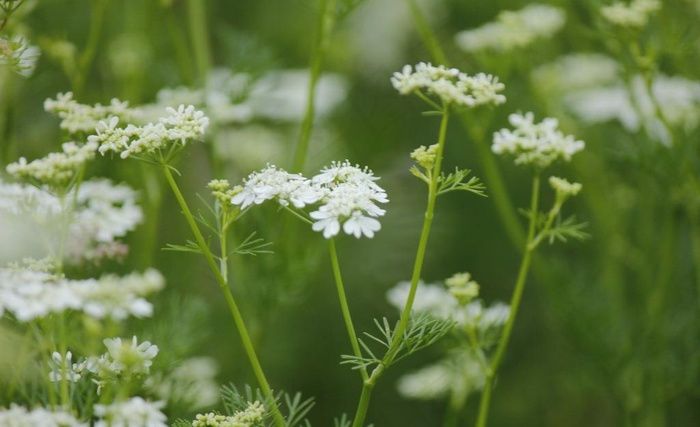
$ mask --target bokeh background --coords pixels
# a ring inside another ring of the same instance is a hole
[[[492,403],[491,426],[700,426],[700,186],[698,182],[700,95],[691,83],[683,93],[690,94],[688,121],[672,128],[673,144],[665,143],[643,126],[631,130],[613,118],[597,123],[586,122],[564,107],[556,93],[532,76],[536,68],[571,53],[601,53],[618,60],[623,80],[637,74],[677,76],[692,82],[700,80],[700,3],[693,0],[668,0],[643,30],[631,36],[603,24],[597,0],[547,2],[566,11],[566,24],[557,34],[520,49],[473,54],[456,47],[454,34],[492,21],[500,11],[521,9],[528,2],[506,1],[429,0],[416,3],[452,65],[468,73],[493,72],[506,84],[507,103],[488,112],[468,112],[450,124],[444,168],[469,167],[491,190],[494,170],[506,189],[504,202],[455,192],[440,198],[423,274],[424,281],[437,281],[468,270],[481,285],[481,297],[487,302],[508,301],[517,275],[525,218],[515,212],[529,203],[530,171],[489,153],[491,133],[507,125],[507,115],[519,111],[559,118],[563,130],[586,142],[586,151],[552,173],[583,183],[584,191],[564,208],[589,224],[590,240],[542,247],[536,259]],[[44,99],[72,90],[80,103],[107,103],[114,96],[133,105],[153,104],[162,88],[204,87],[209,71],[219,68],[271,81],[277,97],[262,102],[253,119],[217,126],[205,142],[188,148],[178,161],[183,191],[194,206],[211,178],[226,178],[235,183],[269,161],[290,170],[305,106],[305,91],[316,38],[320,3],[312,0],[225,1],[29,0],[12,24],[43,50],[36,71],[28,80],[5,73],[0,81],[0,162],[4,166],[22,156],[32,159],[58,149],[63,140],[56,118],[42,111]],[[426,199],[424,186],[409,173],[411,150],[437,141],[438,118],[421,115],[425,104],[395,92],[388,79],[405,65],[433,59],[406,0],[367,0],[337,3],[339,12],[323,59],[318,111],[303,172],[313,173],[331,161],[345,159],[372,168],[390,199],[380,233],[373,239],[340,238],[338,244],[351,309],[359,331],[369,331],[376,317],[399,318],[386,299],[387,290],[410,276]],[[233,283],[272,387],[316,397],[311,419],[314,425],[331,425],[333,417],[353,413],[361,387],[359,376],[339,361],[350,350],[338,306],[326,246],[319,236],[272,207],[263,207],[237,224],[236,236],[254,232],[273,243],[274,255],[242,256],[232,259]],[[130,327],[159,345],[162,352],[178,352],[180,343],[194,354],[214,356],[220,365],[219,382],[240,385],[255,382],[228,313],[205,263],[193,255],[160,250],[169,243],[182,243],[189,237],[183,217],[163,182],[150,183],[161,190],[146,191],[140,164],[100,157],[89,173],[125,182],[142,191],[147,220],[127,240],[132,249],[124,262],[101,267],[120,273],[154,266],[166,276],[167,288],[157,299],[155,319],[134,323]],[[446,401],[408,401],[397,394],[396,379],[440,356],[440,343],[392,368],[376,387],[367,420],[377,426],[441,426]],[[628,40],[635,40],[650,54],[651,62],[644,71],[628,56]],[[465,425],[472,425],[479,397],[472,396],[464,412]],[[270,77],[271,70],[290,73]],[[552,196],[545,191],[544,207]]]

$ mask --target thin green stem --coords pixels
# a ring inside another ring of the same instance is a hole
[[[498,215],[506,230],[508,237],[517,248],[521,248],[525,239],[525,235],[520,223],[497,164],[484,139],[484,132],[477,129],[475,123],[462,113],[459,117],[462,126],[474,143],[484,175],[484,180],[487,184],[489,189],[489,196],[494,202]],[[419,7],[415,4],[415,0],[408,0],[412,15],[423,41],[434,62],[450,67],[448,59]]]
[[[162,169],[168,182],[189,225],[194,235],[200,250],[204,256],[221,289],[233,318],[241,339],[245,351],[264,396],[270,403],[272,407],[273,416],[277,427],[285,427],[284,419],[277,405],[254,348],[249,334],[241,313],[237,305],[229,287],[226,279],[222,274],[217,264],[214,256],[208,246],[186,202],[175,181],[170,168],[167,164],[163,164]]]
[[[697,212],[692,212],[690,220],[691,230],[691,247],[697,291],[697,296],[699,307],[700,305],[700,224]]]
[[[530,218],[528,230],[527,241],[524,252],[515,287],[511,300],[509,316],[495,354],[492,360],[490,370],[486,376],[486,380],[482,394],[479,409],[476,427],[486,427],[494,381],[499,367],[503,359],[511,334],[520,303],[529,269],[534,248],[531,244],[534,240],[537,220],[540,180],[539,173],[534,174],[532,188],[532,195],[530,209]]]
[[[191,38],[192,46],[199,82],[200,84],[204,83],[210,68],[211,60],[211,54],[208,39],[206,9],[205,0],[189,0],[187,4],[188,6],[189,27]]]
[[[340,269],[336,247],[333,237],[332,239],[328,239],[332,266],[341,309],[354,355],[359,358],[362,356],[354,326],[351,316],[345,292]],[[368,380],[368,374],[365,367],[361,365],[360,371],[363,381]]]
[[[309,147],[315,114],[315,98],[317,83],[320,78],[326,53],[330,45],[330,36],[332,32],[335,21],[335,0],[319,0],[319,19],[310,66],[310,70],[309,83],[307,95],[307,104],[304,117],[302,121],[293,163],[293,171],[303,172],[303,170]]]
[[[449,106],[445,106],[441,121],[438,139],[438,147],[435,162],[430,177],[428,200],[419,242],[414,264],[409,293],[391,344],[381,363],[377,366],[368,379],[364,381],[363,391],[358,405],[352,427],[362,427],[369,404],[371,390],[383,371],[393,360],[400,348],[404,333],[409,323],[411,311],[417,290],[431,228],[437,195],[437,188],[439,179],[449,117]]]
[[[107,0],[99,0],[92,3],[93,7],[91,17],[90,27],[86,46],[78,61],[78,69],[72,82],[73,90],[77,98],[82,97],[85,84],[93,61],[97,53],[99,42],[103,27],[103,23],[107,5]]]

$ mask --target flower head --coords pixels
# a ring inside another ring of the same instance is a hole
[[[558,159],[569,161],[574,154],[582,150],[585,145],[583,141],[575,140],[573,136],[566,136],[557,129],[558,121],[554,118],[546,118],[542,123],[534,123],[534,114],[529,112],[524,115],[520,114],[511,114],[508,121],[514,126],[516,130],[502,129],[494,134],[492,151],[497,154],[509,153],[516,156],[515,163],[532,165],[539,168],[545,168]]]
[[[11,39],[4,38],[0,38],[0,64],[7,64],[17,73],[24,77],[29,77],[34,71],[36,64],[41,52],[38,47],[29,44],[25,38],[20,36],[16,36]]]
[[[88,427],[90,424],[81,422],[68,412],[60,411],[52,411],[42,408],[37,408],[30,410],[12,403],[8,409],[0,408],[0,426],[25,427],[33,427],[37,426],[50,427]]]
[[[582,188],[582,184],[578,183],[571,183],[565,179],[553,176],[549,178],[549,182],[551,186],[556,192],[558,197],[567,198],[578,194]]]
[[[7,165],[7,172],[17,178],[48,185],[54,188],[65,188],[84,166],[86,162],[94,158],[98,144],[94,142],[89,142],[83,145],[79,145],[73,142],[67,142],[62,145],[62,153],[50,153],[48,156],[29,162],[23,157],[17,162]]]
[[[123,401],[119,401],[109,404],[97,404],[94,406],[96,415],[100,418],[93,426],[97,427],[167,427],[167,418],[160,410],[165,406],[165,402],[149,402],[140,397],[134,397],[129,400]]]
[[[563,10],[552,6],[540,4],[531,4],[518,11],[504,11],[499,14],[495,22],[491,22],[475,29],[459,32],[455,37],[456,44],[465,51],[470,52],[480,51],[489,49],[497,51],[506,51],[532,44],[537,39],[550,37],[564,25],[566,16]]]
[[[499,82],[497,77],[481,73],[474,76],[469,76],[454,68],[449,69],[442,66],[434,66],[429,63],[420,63],[416,65],[415,70],[409,65],[404,66],[401,72],[395,72],[391,79],[391,83],[398,92],[403,95],[419,93],[436,97],[445,105],[454,105],[458,107],[473,107],[486,104],[498,105],[505,102],[505,96],[499,93],[506,87]]]
[[[310,181],[299,174],[293,174],[280,169],[273,165],[268,165],[265,169],[250,174],[244,181],[244,188],[231,198],[231,203],[244,209],[252,204],[260,204],[267,200],[276,199],[282,206],[289,206],[290,203],[297,208],[302,208],[319,200],[320,194],[318,190],[312,186]]]
[[[122,342],[122,338],[116,338],[106,339],[103,341],[108,350],[107,353],[98,358],[92,358],[88,360],[87,368],[102,377],[118,375],[148,374],[152,363],[152,359],[158,354],[158,347],[147,341],[140,343],[135,335],[130,342]]]
[[[628,4],[621,2],[616,2],[611,5],[601,7],[600,11],[603,18],[615,25],[626,27],[634,27],[639,28],[645,26],[653,13],[661,9],[662,5],[661,1],[657,0],[633,0]]]

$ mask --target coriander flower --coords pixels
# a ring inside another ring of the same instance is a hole
[[[145,341],[139,344],[136,336],[133,336],[131,343],[122,342],[121,338],[106,339],[103,341],[108,350],[108,357],[104,359],[110,363],[106,366],[99,366],[99,368],[106,368],[112,372],[122,374],[148,374],[152,363],[152,359],[158,354],[158,346],[154,345],[147,341]],[[93,367],[91,371],[96,372]],[[99,373],[101,369],[96,370]]]
[[[506,87],[496,77],[482,73],[473,76],[469,76],[454,68],[448,69],[441,65],[436,67],[430,64],[422,62],[416,65],[415,70],[409,65],[404,66],[401,72],[395,72],[391,79],[391,83],[398,92],[403,95],[415,93],[421,93],[437,97],[445,105],[454,105],[460,107],[474,107],[485,104],[498,105],[504,103],[506,99],[500,92]]]
[[[267,200],[275,199],[283,206],[287,206],[291,203],[295,208],[302,208],[309,204],[317,202],[321,196],[320,191],[312,186],[310,181],[299,174],[289,173],[272,165],[268,165],[265,169],[250,174],[244,181],[243,189],[231,198],[231,203],[244,209],[252,204],[260,204]]]
[[[94,404],[95,414],[100,419],[94,423],[94,427],[167,427],[167,418],[160,410],[165,406],[165,402],[160,401],[156,402],[149,402],[140,397],[134,397],[129,400],[116,402],[109,404]]]
[[[518,11],[503,11],[497,17],[495,22],[488,23],[478,28],[457,33],[455,37],[455,41],[458,47],[467,52],[475,52],[489,49],[502,52],[530,45],[538,39],[551,37],[555,33],[564,25],[566,18],[565,12],[559,8],[542,4],[531,4]]]
[[[549,63],[541,65],[534,69],[531,75],[534,87],[539,91],[543,91],[548,96],[554,96],[577,91],[614,84],[619,81],[620,65],[614,58],[598,53],[575,53],[562,56]]]
[[[168,130],[168,135],[171,140],[180,140],[183,145],[190,139],[196,139],[202,136],[209,123],[209,119],[205,116],[203,111],[197,111],[193,105],[186,106],[181,103],[177,109],[171,107],[165,108],[169,115],[160,119],[160,121]]]
[[[24,37],[16,36],[11,39],[0,38],[0,64],[4,64],[8,65],[17,73],[24,77],[30,77],[36,67],[36,63],[41,53],[38,47],[30,45]]]
[[[312,182],[323,191],[323,196],[320,201],[321,205],[318,210],[310,213],[311,218],[317,221],[312,226],[313,231],[322,231],[325,238],[331,238],[339,233],[341,225],[345,233],[359,238],[363,235],[369,238],[373,237],[375,232],[380,231],[381,225],[376,218],[385,214],[385,210],[378,207],[376,203],[388,203],[386,192],[375,183],[378,178],[367,168],[362,169],[358,166],[351,166],[349,162],[344,162],[333,162],[330,167],[324,168],[319,174],[312,178]]]
[[[602,6],[600,10],[602,17],[613,24],[623,27],[633,27],[640,28],[646,25],[651,15],[661,9],[662,5],[661,1],[657,0],[633,0],[628,4],[621,2],[616,2],[608,6]]]
[[[207,357],[193,357],[185,360],[165,376],[160,373],[149,376],[146,380],[145,387],[159,398],[167,401],[172,405],[185,409],[196,409],[215,406],[220,399],[219,386],[216,381],[216,377],[218,369],[214,359]]]
[[[55,99],[45,99],[44,106],[45,111],[54,113],[61,119],[60,128],[67,131],[72,134],[93,132],[100,122],[115,117],[124,121],[129,121],[134,119],[138,114],[136,110],[130,109],[127,102],[123,102],[115,98],[111,100],[109,105],[104,106],[100,104],[90,105],[81,104],[74,100],[72,92],[59,93]]]
[[[37,408],[30,410],[12,403],[8,409],[0,408],[0,426],[15,427],[34,427],[38,426],[47,427],[88,427],[89,424],[80,421],[71,414],[63,411],[53,411],[42,408]]]
[[[577,195],[582,188],[582,184],[578,183],[571,183],[565,179],[552,176],[548,179],[551,186],[555,191],[559,197],[566,198]]]
[[[94,142],[89,142],[83,145],[79,145],[73,142],[67,142],[62,144],[62,153],[51,153],[45,157],[29,162],[23,157],[17,162],[7,165],[7,172],[19,179],[25,179],[60,188],[65,187],[79,172],[84,166],[86,162],[94,158],[98,145]]]
[[[575,140],[573,136],[566,136],[558,130],[558,120],[554,118],[547,118],[539,123],[534,123],[534,114],[529,112],[524,115],[520,114],[511,114],[508,121],[514,126],[516,130],[502,129],[494,134],[492,150],[496,155],[506,153],[516,155],[515,163],[530,165],[543,169],[555,161],[561,159],[569,162],[572,156],[583,149],[585,145],[583,141]]]
[[[65,379],[71,382],[77,382],[81,377],[81,373],[85,368],[85,363],[75,364],[72,363],[72,352],[67,351],[64,358],[59,352],[53,352],[50,360],[49,361],[49,366],[51,370],[49,377],[50,381],[55,382]]]
[[[253,427],[258,425],[262,422],[265,412],[265,408],[258,400],[253,403],[249,402],[245,410],[237,411],[231,416],[227,416],[214,413],[198,414],[192,424],[193,427]]]

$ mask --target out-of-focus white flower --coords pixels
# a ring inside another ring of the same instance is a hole
[[[620,67],[617,61],[605,55],[597,53],[576,53],[562,56],[550,63],[544,64],[534,69],[531,76],[535,88],[549,95],[559,95],[576,91],[618,83]]]
[[[552,176],[548,179],[550,184],[557,194],[561,195],[561,197],[567,197],[574,196],[579,193],[582,188],[582,184],[578,183],[571,183],[565,179],[554,176]]]
[[[167,427],[167,418],[160,410],[165,406],[165,402],[160,401],[156,402],[149,402],[140,397],[134,397],[129,400],[115,402],[109,405],[99,404],[94,405],[95,415],[100,419],[94,423],[94,427]]]
[[[439,284],[427,284],[422,281],[419,281],[414,300],[412,310],[417,313],[428,313],[435,317],[443,319],[451,319],[456,320],[457,314],[459,307],[458,301],[450,294],[446,287]],[[409,295],[410,287],[410,282],[406,281],[402,281],[388,291],[386,295],[388,302],[399,310],[403,310]]]
[[[62,144],[62,153],[50,153],[48,156],[29,162],[23,157],[17,162],[9,164],[7,168],[8,173],[19,179],[25,179],[31,182],[36,182],[54,187],[62,188],[68,184],[79,172],[84,166],[86,162],[94,158],[98,145],[93,142],[89,142],[83,145],[79,145],[73,142],[67,142]]]
[[[531,44],[538,39],[551,37],[564,25],[566,18],[565,12],[559,8],[542,4],[531,4],[518,11],[502,11],[497,17],[495,22],[491,22],[475,29],[463,31],[456,34],[455,41],[458,47],[468,52],[475,52],[490,49],[497,51],[506,51],[526,46]]]
[[[37,61],[41,53],[39,48],[30,44],[23,36],[16,36],[11,39],[4,38],[0,38],[0,64],[4,64],[9,65],[11,69],[24,77],[30,77],[35,69]]]
[[[608,21],[616,25],[627,27],[642,27],[646,25],[651,15],[655,12],[661,9],[662,5],[661,1],[657,0],[632,0],[629,4],[622,2],[616,2],[608,6],[602,6],[600,10],[602,16]]]
[[[42,408],[37,408],[30,410],[18,405],[11,404],[9,409],[0,408],[0,426],[15,427],[34,427],[38,426],[47,427],[89,427],[88,423],[81,422],[72,415],[66,412],[60,411],[52,411]]]
[[[306,108],[309,82],[309,72],[305,70],[279,70],[269,72],[254,83],[246,103],[252,109],[254,117],[285,121],[301,121]],[[348,84],[345,78],[336,74],[323,74],[317,82],[315,97],[315,117],[322,120],[339,104],[345,99],[348,89]]]
[[[145,385],[148,389],[153,391],[158,398],[165,400],[178,407],[185,409],[198,409],[215,405],[220,399],[219,387],[215,379],[218,369],[214,359],[206,357],[196,357],[185,360],[166,376],[156,373],[147,379]]]
[[[509,115],[509,121],[516,129],[502,129],[494,134],[492,150],[495,154],[511,154],[515,156],[515,164],[521,164],[532,165],[539,168],[545,168],[558,159],[569,161],[574,154],[582,150],[585,145],[583,141],[575,140],[573,136],[565,135],[558,130],[558,120],[554,118],[547,118],[539,123],[534,123],[534,114],[529,112],[524,115],[520,114],[513,114]]]
[[[654,102],[658,103],[661,112],[668,123],[683,128],[687,133],[700,126],[700,82],[688,80],[684,78],[658,75],[651,84],[651,97],[641,76],[633,77],[628,88],[621,83],[614,86],[594,88],[565,95],[564,100],[566,106],[579,118],[585,122],[591,124],[617,120],[629,131],[635,132],[644,127],[649,135],[667,145],[670,144],[669,131],[657,117]]]
[[[454,105],[460,107],[473,107],[486,104],[498,105],[504,103],[506,99],[500,92],[506,87],[494,76],[481,73],[474,76],[469,76],[454,68],[448,69],[441,65],[437,66],[422,62],[416,65],[415,70],[409,65],[405,65],[401,72],[395,72],[390,80],[395,89],[402,95],[406,95],[418,92],[437,97],[446,105]]]
[[[139,344],[136,336],[133,336],[131,342],[122,342],[121,338],[116,338],[106,339],[103,341],[109,352],[99,357],[92,357],[88,359],[87,365],[87,369],[101,377],[108,377],[114,375],[133,375],[148,374],[152,363],[152,359],[158,354],[158,347],[146,341]]]
[[[60,128],[65,130],[72,134],[79,133],[89,133],[93,132],[100,121],[107,120],[111,117],[117,117],[124,121],[133,121],[138,114],[136,110],[129,108],[128,102],[123,102],[115,98],[111,100],[109,105],[104,106],[99,103],[93,106],[81,104],[74,100],[72,91],[66,93],[59,93],[55,99],[47,99],[44,103],[44,109],[55,114],[61,119]]]
[[[203,111],[197,111],[193,105],[186,106],[182,104],[176,109],[169,107],[165,109],[170,115],[160,119],[160,123],[166,126],[168,130],[169,138],[173,140],[180,140],[184,146],[186,140],[196,139],[202,136],[209,123],[209,119],[205,116]]]
[[[81,374],[85,367],[85,363],[75,364],[72,363],[72,353],[68,350],[64,358],[59,352],[53,352],[49,364],[50,370],[49,377],[50,381],[55,382],[65,379],[71,382],[76,382],[81,378]]]

